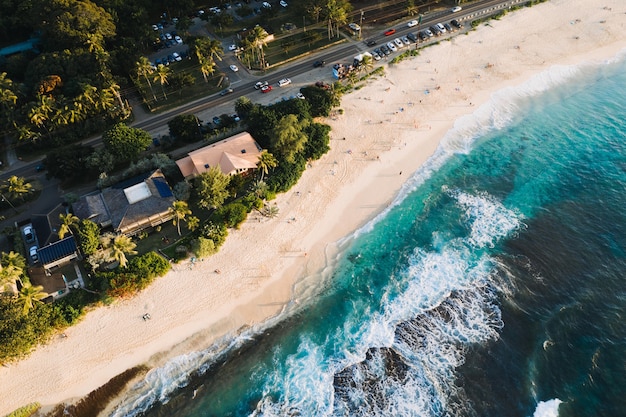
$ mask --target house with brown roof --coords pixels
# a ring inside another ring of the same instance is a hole
[[[98,224],[103,228],[111,226],[115,232],[127,235],[134,235],[147,228],[157,226],[173,218],[170,208],[175,200],[171,189],[161,171],[156,171],[135,177],[106,188],[102,192],[81,197],[72,207],[75,215],[82,219],[88,219]]]
[[[248,132],[243,132],[215,143],[191,152],[185,157],[176,161],[176,163],[185,178],[194,177],[207,171],[213,167],[218,167],[225,175],[238,175],[256,169],[257,165],[262,149],[254,139]]]

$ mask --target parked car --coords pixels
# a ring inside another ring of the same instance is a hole
[[[417,25],[418,25],[418,21],[417,20],[413,20],[407,23],[408,28],[409,27],[413,27]]]
[[[37,246],[31,246],[29,250],[29,254],[34,264],[35,263],[38,261],[37,248],[38,250]]]
[[[231,44],[230,46],[229,44],[228,50],[231,51],[235,51],[237,49],[237,45],[235,44]]]
[[[264,1],[262,4],[262,7],[265,8],[270,9],[272,7],[270,3]]]
[[[453,32],[454,29],[453,28],[450,24],[446,23],[443,24],[443,25],[448,32]]]
[[[239,70],[237,66],[233,64],[228,67],[234,72],[237,72]]]
[[[279,2],[280,6],[281,6],[286,8],[288,5],[288,3],[286,1],[282,0]]]
[[[268,85],[269,83],[266,81],[260,81],[256,83],[254,87],[256,88],[254,89],[261,89],[263,87]]]
[[[226,88],[228,89],[225,89],[220,92],[220,96],[224,96],[232,93],[235,91],[231,88]]]
[[[400,49],[404,47],[404,44],[400,38],[395,38],[394,41],[395,44],[398,49]]]
[[[221,118],[217,116],[216,116],[212,118],[212,121],[215,126],[218,126],[221,122]]]
[[[379,61],[381,58],[380,53],[379,55],[376,51],[372,51],[372,56],[375,61]]]
[[[235,114],[231,115],[231,116],[235,122],[239,122],[241,120],[239,116],[237,115],[239,114]]]
[[[32,226],[29,225],[24,227],[23,232],[25,240],[28,243],[30,243],[34,241],[34,235]]]
[[[299,92],[296,94],[296,98],[300,99],[304,99],[302,100],[306,99],[304,95],[300,92]]]
[[[182,44],[183,42],[182,38],[180,36],[176,35],[174,38],[174,40],[175,40],[177,44]]]
[[[435,26],[439,29],[442,34],[447,32],[446,28],[444,27],[442,23],[437,23]]]
[[[313,66],[314,68],[323,67],[325,65],[325,61],[323,60],[318,60],[314,62]]]
[[[461,28],[462,26],[462,25],[458,20],[454,19],[449,23],[453,24],[451,25],[457,28]]]
[[[267,93],[271,91],[272,91],[272,86],[270,85],[263,85],[265,86],[261,87],[261,92],[263,93]]]
[[[154,31],[158,31],[159,29],[157,25],[153,24],[152,27],[152,28]]]
[[[406,36],[410,41],[415,42],[417,42],[417,35],[416,37],[415,33],[410,33]]]
[[[438,36],[442,34],[442,32],[434,25],[432,26],[430,26],[429,29],[435,36]]]
[[[386,56],[390,55],[391,51],[390,50],[386,45],[381,45],[380,50],[385,56]]]
[[[404,36],[400,38],[402,42],[406,45],[410,45],[411,42],[410,41],[407,36]]]
[[[386,46],[393,52],[396,52],[397,50],[397,49],[394,43],[392,42],[388,42]]]
[[[169,33],[165,33],[165,36],[167,40],[172,40],[172,35]]]
[[[182,57],[176,52],[175,51],[172,55],[175,61],[179,62],[182,61]]]
[[[350,26],[348,27],[354,31],[360,31],[360,29],[361,29],[359,25],[355,23],[351,23],[347,26]]]
[[[430,38],[434,36],[433,32],[429,29],[425,29],[427,30],[424,30],[424,32],[426,35],[426,36]]]
[[[288,78],[284,78],[279,81],[278,84],[280,87],[287,86],[285,85],[291,84],[291,80]]]
[[[386,36],[390,36],[396,33],[396,30],[392,28],[393,29],[389,29],[384,32],[385,37]]]

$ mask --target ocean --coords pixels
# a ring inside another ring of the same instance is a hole
[[[180,356],[152,371],[131,390],[111,416],[502,416],[523,417],[626,416],[626,59],[624,54],[606,62],[552,68],[521,85],[495,93],[490,101],[456,123],[432,158],[408,179],[392,205],[364,227],[337,243],[331,263],[316,277],[303,277],[297,289],[299,300],[268,325],[204,350]]]

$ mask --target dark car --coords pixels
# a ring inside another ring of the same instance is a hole
[[[434,26],[429,27],[429,30],[436,36],[442,35],[440,34],[442,33],[441,31],[437,26],[433,25]]]
[[[221,122],[221,118],[217,116],[213,117],[212,121],[214,125],[218,126]]]
[[[228,89],[225,89],[220,92],[220,96],[224,96],[232,93],[235,91],[231,88],[226,88]]]
[[[462,25],[458,20],[454,19],[450,22],[454,27],[459,28],[463,27],[462,26]]]
[[[317,68],[319,67],[323,67],[325,65],[325,61],[323,60],[319,60],[314,62],[313,67]]]
[[[373,46],[377,44],[377,41],[373,39],[370,39],[366,40],[366,45],[369,46]]]
[[[417,37],[414,33],[410,33],[405,36],[409,39],[409,40],[413,42],[417,42]]]
[[[386,56],[390,55],[391,52],[389,48],[385,45],[381,45],[380,49],[383,53]]]
[[[443,23],[444,27],[448,32],[452,32],[453,30],[454,29],[450,26],[451,25],[447,23]]]

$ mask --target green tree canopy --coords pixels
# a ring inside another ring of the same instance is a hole
[[[179,140],[190,143],[201,139],[200,126],[201,122],[195,115],[191,115],[178,115],[168,122],[169,131],[171,136]]]
[[[292,163],[295,161],[295,155],[303,151],[307,141],[307,137],[304,130],[309,124],[309,119],[298,120],[297,115],[289,114],[281,118],[275,127],[271,139],[271,147],[275,154],[287,162]]]
[[[231,178],[220,170],[219,167],[211,167],[208,171],[201,174],[194,179],[194,189],[197,194],[199,200],[198,205],[205,209],[220,208],[229,195],[228,186]]]
[[[85,219],[80,221],[78,225],[78,229],[77,234],[81,250],[84,255],[87,256],[91,255],[96,252],[100,244],[99,235],[100,237],[100,228],[95,222]]]
[[[103,141],[108,151],[120,160],[136,160],[141,152],[143,152],[150,144],[152,140],[150,134],[146,131],[141,129],[129,127],[123,123],[118,123],[103,134]]]

